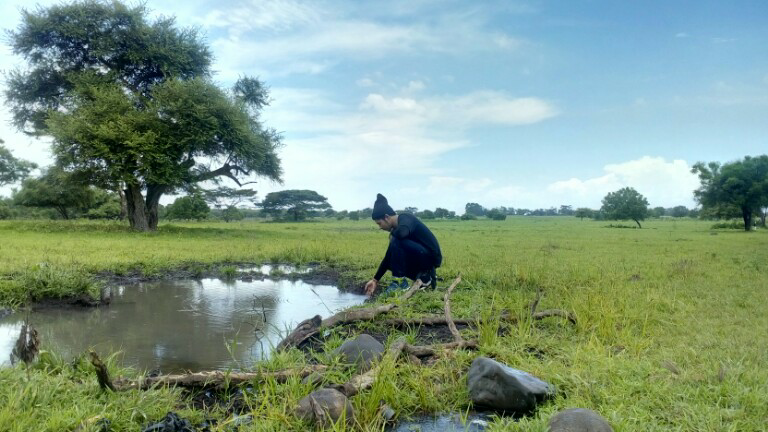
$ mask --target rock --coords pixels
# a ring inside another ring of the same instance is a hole
[[[313,392],[299,401],[298,407],[296,410],[296,416],[306,421],[319,423],[322,426],[328,426],[338,421],[345,412],[346,422],[351,424],[354,419],[354,413],[352,405],[344,394],[334,389],[324,388]]]
[[[550,432],[614,432],[609,423],[601,416],[592,410],[580,408],[575,408],[559,412],[550,419],[548,426]]]
[[[515,369],[486,357],[478,357],[473,361],[468,374],[468,387],[471,399],[475,405],[487,407],[497,411],[507,412],[516,415],[524,415],[533,411],[538,403],[554,395],[554,387],[526,372]]]
[[[385,350],[385,346],[368,334],[359,334],[356,338],[345,341],[340,347],[333,351],[334,355],[341,355],[343,362],[356,365],[358,371],[364,371],[370,369],[372,363],[380,358],[383,354]]]

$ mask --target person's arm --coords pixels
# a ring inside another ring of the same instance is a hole
[[[387,252],[381,262],[373,278],[366,283],[365,288],[365,294],[370,296],[375,292],[378,287],[379,282],[388,269],[389,255],[389,247]]]
[[[378,282],[381,279],[388,269],[387,262],[388,264],[389,258],[389,251],[388,249],[387,253],[381,262],[373,278],[375,280]]]

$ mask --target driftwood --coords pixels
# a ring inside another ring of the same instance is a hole
[[[449,287],[444,296],[444,307],[445,319],[447,323],[449,329],[453,336],[456,343],[460,343],[464,341],[456,326],[451,316],[450,303],[450,296],[453,290],[458,284],[461,280],[460,273],[453,283]]]
[[[340,312],[322,320],[319,315],[307,320],[303,321],[287,336],[277,345],[276,350],[280,351],[293,346],[298,346],[311,337],[319,333],[321,329],[332,327],[353,322],[366,321],[371,321],[380,315],[389,312],[398,306],[394,303],[388,303],[374,307],[349,310]],[[406,300],[415,294],[415,292],[422,288],[422,282],[417,279],[408,291],[401,296],[402,300]]]
[[[174,386],[192,388],[206,387],[223,388],[256,380],[274,379],[279,382],[286,382],[290,377],[297,376],[303,378],[313,373],[323,372],[327,367],[323,365],[312,365],[297,369],[291,369],[273,372],[238,372],[206,371],[194,373],[163,375],[135,380],[118,379],[114,381],[114,385],[117,390],[126,390],[137,389],[146,390],[158,386]]]

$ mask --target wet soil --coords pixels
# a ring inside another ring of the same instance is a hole
[[[309,338],[301,344],[298,348],[306,354],[309,362],[317,361],[309,353],[323,353],[325,349],[324,345],[326,341],[330,336],[332,332],[340,336],[345,339],[354,337],[361,333],[366,333],[383,344],[386,344],[387,338],[393,330],[393,327],[377,326],[371,328],[370,323],[366,323],[366,328],[356,324],[335,327],[324,334]],[[414,345],[429,345],[454,342],[453,336],[447,325],[423,325],[418,327]],[[469,327],[468,326],[459,324],[457,327],[458,331]]]

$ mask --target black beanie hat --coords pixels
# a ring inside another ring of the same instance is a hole
[[[388,204],[387,199],[383,195],[379,193],[374,204],[372,214],[372,219],[377,220],[384,219],[385,215],[395,215],[396,213]]]

